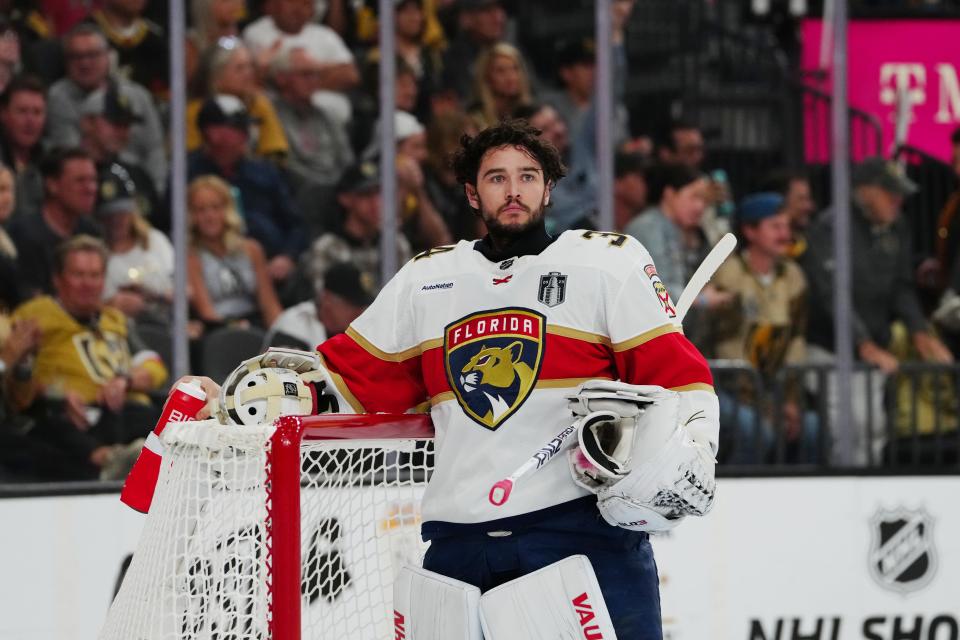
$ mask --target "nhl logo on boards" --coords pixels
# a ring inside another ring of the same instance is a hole
[[[451,323],[445,329],[443,346],[445,371],[449,385],[464,413],[483,427],[495,430],[519,408],[531,393],[538,377],[543,357],[546,322],[545,317],[536,311],[520,308],[505,308],[472,314]]]
[[[552,271],[541,277],[538,292],[538,301],[551,308],[563,303],[565,299],[566,284],[567,276],[556,271]]]
[[[874,580],[884,588],[903,593],[916,591],[926,586],[932,579],[936,569],[936,559],[932,536],[932,519],[925,511],[901,509],[891,510],[881,509],[871,518],[872,541],[869,557],[869,567]]]

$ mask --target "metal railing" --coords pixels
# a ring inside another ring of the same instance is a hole
[[[735,473],[748,468],[805,467],[808,471],[825,472],[839,470],[833,460],[833,444],[840,425],[835,425],[834,371],[831,364],[788,365],[771,377],[763,376],[747,363],[736,361],[712,361],[711,366],[721,409],[720,464]],[[960,470],[960,366],[903,361],[897,373],[887,376],[877,369],[861,364],[856,366],[853,379],[854,424],[844,426],[854,430],[856,468],[878,471],[913,471]]]

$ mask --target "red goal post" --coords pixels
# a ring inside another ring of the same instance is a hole
[[[433,428],[427,415],[404,414],[328,415],[280,418],[272,425],[245,427],[207,422],[182,423],[163,431],[165,450],[158,488],[138,547],[102,630],[100,639],[189,640],[216,636],[238,640],[297,640],[301,638],[392,638],[392,579],[401,563],[419,561],[425,548],[419,539],[419,497],[431,470]]]

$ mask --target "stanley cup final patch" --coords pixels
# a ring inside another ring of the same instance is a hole
[[[872,542],[869,557],[869,564],[872,576],[882,587],[903,593],[919,590],[930,582],[935,572],[936,560],[932,532],[932,518],[922,510],[894,510],[880,509],[871,520]]]
[[[567,276],[556,271],[552,271],[541,277],[538,292],[538,301],[551,308],[559,305],[564,302],[565,298]]]
[[[544,316],[536,311],[520,308],[505,308],[471,314],[448,325],[444,333],[444,365],[449,384],[461,408],[473,421],[494,431],[515,412],[529,396],[535,385],[543,359],[546,321]]]
[[[663,283],[653,264],[644,265],[644,272],[650,280],[653,286],[655,294],[668,317],[672,318],[676,318],[676,311],[666,287]]]

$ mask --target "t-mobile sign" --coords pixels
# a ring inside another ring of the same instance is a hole
[[[951,146],[949,140],[950,132],[960,124],[960,81],[957,76],[960,65],[960,21],[938,20],[851,20],[848,29],[848,92],[850,105],[876,115],[883,128],[883,151],[889,153],[895,134],[898,93],[906,92],[911,106],[907,143],[946,161],[950,160]],[[815,70],[821,67],[821,43],[822,21],[810,19],[802,23],[802,66],[804,70]],[[826,62],[827,84],[820,87],[829,90],[829,74],[833,62],[828,58]]]

